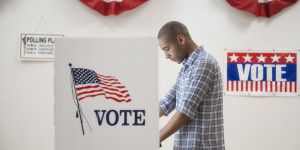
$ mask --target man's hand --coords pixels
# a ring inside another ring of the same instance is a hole
[[[174,115],[166,125],[161,129],[159,135],[160,133],[160,142],[164,141],[167,138],[174,133],[184,125],[190,118],[181,112],[180,111],[176,111],[176,113]],[[160,107],[160,118],[161,116],[161,111],[162,111]]]

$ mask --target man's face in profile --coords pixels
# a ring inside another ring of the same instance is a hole
[[[178,41],[170,42],[172,41],[167,41],[164,36],[163,36],[158,39],[158,41],[159,47],[164,51],[166,59],[170,59],[171,61],[176,62],[179,64],[185,59],[184,56],[184,51],[179,45],[177,42]]]

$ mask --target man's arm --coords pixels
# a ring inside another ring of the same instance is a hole
[[[179,111],[176,111],[176,112],[167,124],[161,129],[159,135],[160,133],[160,142],[164,141],[167,138],[181,128],[190,118],[184,114]],[[161,111],[163,112],[160,107],[160,117],[161,115]]]
[[[168,92],[165,96],[165,97],[162,98],[159,103],[159,118],[163,116],[163,115],[167,115],[172,111],[175,109],[176,97],[176,83],[175,83]]]

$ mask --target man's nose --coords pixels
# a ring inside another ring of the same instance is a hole
[[[166,59],[169,59],[170,58],[170,54],[166,53],[165,54]]]

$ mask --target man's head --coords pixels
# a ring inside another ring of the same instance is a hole
[[[185,25],[179,22],[175,21],[171,21],[171,22],[166,23],[160,30],[157,36],[160,48],[165,52],[165,57],[170,60],[179,63],[181,63],[186,57],[187,59],[190,53],[190,46],[192,42],[193,44],[191,37],[187,28]]]

